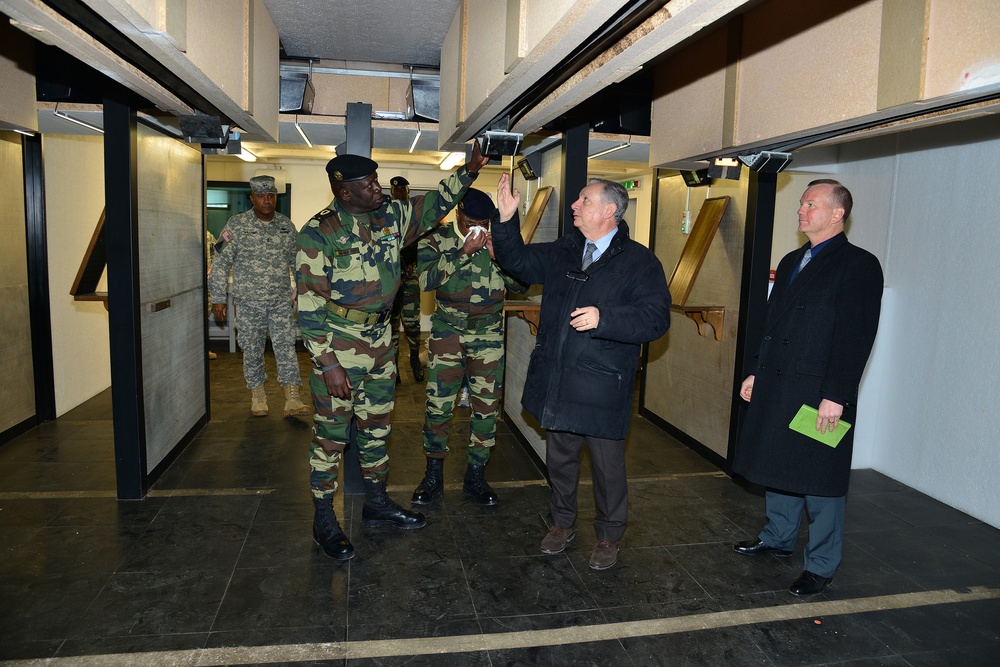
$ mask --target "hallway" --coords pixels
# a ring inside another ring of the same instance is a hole
[[[0,665],[224,665],[263,664],[360,665],[995,665],[1000,654],[1000,531],[871,470],[855,471],[848,501],[846,558],[832,585],[821,595],[801,601],[786,591],[801,569],[801,544],[794,557],[750,559],[732,553],[731,543],[757,534],[763,515],[763,494],[735,482],[644,419],[635,416],[627,451],[630,480],[630,519],[618,565],[602,573],[588,569],[594,512],[587,465],[582,474],[577,538],[562,555],[546,556],[537,547],[548,526],[548,488],[538,464],[502,423],[486,477],[500,494],[500,506],[484,509],[465,500],[461,491],[468,410],[458,410],[446,471],[445,501],[425,509],[429,524],[420,531],[371,530],[360,527],[361,496],[337,494],[338,512],[358,554],[346,564],[325,558],[310,538],[311,515],[307,457],[311,418],[280,417],[281,397],[268,352],[270,417],[252,418],[239,357],[212,343],[220,358],[210,362],[213,419],[161,477],[143,502],[116,502],[110,391],[0,447]],[[390,440],[390,495],[405,503],[422,476],[423,391],[404,362]]]

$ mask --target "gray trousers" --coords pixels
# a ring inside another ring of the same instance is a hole
[[[844,536],[845,496],[831,497],[787,494],[768,489],[765,496],[767,524],[760,534],[759,539],[769,546],[781,550],[794,550],[798,537],[803,511],[807,511],[809,523],[807,545],[804,551],[804,569],[822,577],[832,578],[842,559]]]
[[[238,299],[234,303],[234,321],[237,331],[237,341],[243,352],[243,372],[249,390],[261,385],[267,380],[264,361],[264,352],[267,338],[270,334],[277,367],[279,383],[283,386],[293,385],[298,387],[302,383],[295,346],[296,342],[297,324],[294,317],[294,303],[289,299],[263,301]]]
[[[618,542],[624,534],[627,521],[628,505],[626,471],[624,453],[625,441],[604,439],[565,432],[548,431],[546,443],[546,465],[552,489],[550,508],[553,525],[562,528],[570,528],[574,525],[577,513],[577,490],[580,466],[580,457],[584,444],[588,445],[593,471],[593,488],[597,513],[594,523],[597,539]]]

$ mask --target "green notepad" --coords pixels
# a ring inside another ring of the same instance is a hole
[[[835,448],[852,425],[844,421],[838,421],[836,428],[822,433],[816,429],[816,422],[818,415],[818,409],[803,404],[789,424],[789,428],[831,447]]]

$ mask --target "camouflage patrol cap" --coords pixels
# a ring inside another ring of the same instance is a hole
[[[274,177],[265,175],[252,177],[249,181],[250,188],[252,194],[277,194]]]
[[[331,180],[342,182],[349,182],[364,179],[376,171],[378,167],[378,163],[366,157],[349,154],[336,156],[327,163],[326,170]]]
[[[465,216],[473,220],[486,220],[490,219],[496,209],[489,195],[482,191],[476,189],[470,188],[465,194],[458,206]]]
[[[409,186],[409,181],[405,177],[399,176],[391,178],[390,183],[391,187],[396,188],[398,187]]]

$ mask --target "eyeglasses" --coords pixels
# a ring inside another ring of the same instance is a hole
[[[576,281],[585,282],[589,280],[590,275],[581,270],[575,269],[567,272],[566,277]]]

